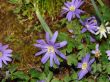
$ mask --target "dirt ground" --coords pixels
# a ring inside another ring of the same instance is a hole
[[[13,62],[11,63],[17,63],[19,67],[18,70],[25,70],[25,71],[31,68],[37,68],[35,69],[40,70],[40,63],[38,62],[40,62],[39,58],[41,57],[35,57],[34,54],[35,54],[37,50],[36,49],[33,45],[34,44],[36,39],[38,35],[41,39],[42,38],[42,34],[41,33],[36,31],[37,32],[32,33],[34,32],[27,33],[24,31],[28,28],[31,28],[33,23],[32,21],[28,21],[23,25],[20,23],[19,22],[17,18],[13,13],[12,10],[16,7],[13,5],[8,3],[4,0],[1,0],[0,3],[0,42],[4,44],[9,44],[9,46],[13,51]],[[19,56],[20,57],[18,61],[16,61],[17,56]]]

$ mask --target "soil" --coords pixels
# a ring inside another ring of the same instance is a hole
[[[35,57],[34,54],[35,54],[37,50],[36,49],[33,45],[35,42],[35,41],[38,37],[39,35],[39,38],[43,38],[43,37],[42,33],[36,31],[34,32],[27,33],[24,31],[28,28],[31,28],[33,24],[33,21],[26,21],[24,25],[20,23],[19,22],[17,18],[18,17],[14,15],[12,10],[16,7],[15,6],[11,4],[10,4],[4,0],[0,0],[0,42],[4,44],[9,44],[9,46],[13,51],[13,57],[14,57],[12,62],[10,63],[17,63],[19,67],[18,66],[18,70],[22,70],[26,71],[31,68],[37,68],[35,69],[40,70],[40,57]],[[20,56],[20,60],[18,61],[16,61],[16,57],[18,53]]]

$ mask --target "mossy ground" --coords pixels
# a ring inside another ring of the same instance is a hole
[[[0,2],[0,42],[4,44],[9,44],[9,46],[13,51],[14,54],[13,53],[13,57],[17,57],[14,55],[18,54],[20,55],[20,60],[18,61],[16,61],[13,59],[12,63],[17,63],[19,67],[18,70],[22,70],[26,71],[31,68],[34,68],[39,69],[40,67],[40,63],[38,62],[40,62],[39,58],[41,57],[35,57],[34,54],[35,54],[37,50],[36,49],[33,45],[35,42],[35,41],[38,37],[41,38],[43,37],[41,33],[36,31],[37,32],[27,33],[26,34],[25,29],[27,29],[27,26],[32,25],[33,21],[29,21],[24,24],[24,25],[19,23],[19,22],[16,16],[13,14],[12,9],[16,8],[15,7],[15,6],[10,4],[4,0],[3,0],[1,1]]]

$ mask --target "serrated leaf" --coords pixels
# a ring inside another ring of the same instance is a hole
[[[14,79],[18,79],[16,78],[27,81],[29,80],[29,76],[27,76],[24,72],[20,71],[16,71],[18,72],[14,72],[12,76],[13,78]]]
[[[46,76],[44,72],[40,74],[39,78],[40,80],[45,79],[46,79]]]
[[[36,82],[36,79],[31,79],[31,81],[29,82]]]
[[[29,71],[29,75],[30,74],[32,78],[38,78],[40,76],[40,72],[38,72],[38,71],[34,69],[30,69]]]
[[[9,71],[11,74],[16,71],[17,67],[17,64],[12,64],[8,66]]]
[[[72,76],[71,74],[71,79],[74,80],[78,79],[77,78],[77,73],[75,72],[73,72]]]
[[[22,0],[9,0],[10,3],[14,4],[18,4],[22,3]]]
[[[58,80],[59,79],[54,78],[51,82],[63,82]]]
[[[70,54],[72,55],[67,56],[67,61],[68,65],[72,65],[72,64],[76,65],[77,63],[78,62],[76,57],[75,54]]]
[[[106,69],[107,73],[110,74],[110,63],[108,63]]]
[[[50,72],[49,73],[46,79],[47,79],[47,82],[50,82],[51,78],[52,80],[53,74],[54,73]]]
[[[71,78],[68,74],[67,76],[64,77],[64,82],[70,82]]]

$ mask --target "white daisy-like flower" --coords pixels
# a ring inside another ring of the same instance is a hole
[[[98,31],[97,30],[96,35],[100,34],[100,39],[104,36],[106,39],[107,37],[106,32],[107,34],[107,32],[104,25],[102,24],[101,23],[100,27],[97,27]]]
[[[106,27],[107,33],[110,34],[110,27]]]
[[[110,26],[108,26],[110,23],[108,22],[106,22],[105,26],[108,34],[110,34]]]

